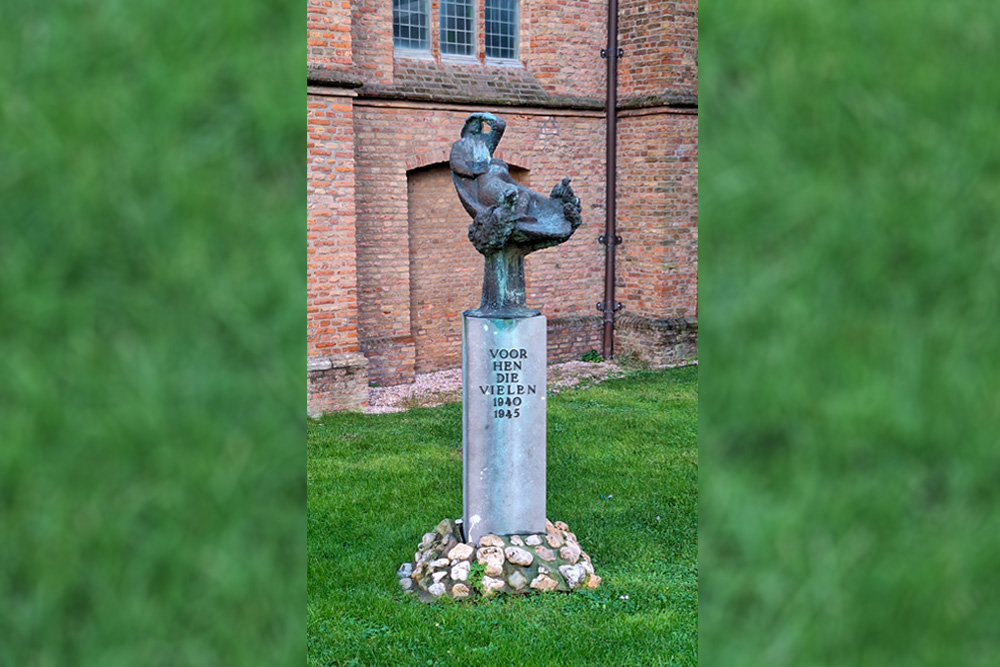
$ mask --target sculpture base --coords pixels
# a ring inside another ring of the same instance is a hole
[[[404,592],[416,594],[425,602],[444,597],[460,599],[495,595],[596,589],[601,582],[601,577],[597,576],[590,558],[580,547],[576,537],[563,522],[546,522],[540,533],[505,535],[485,534],[475,543],[462,542],[455,534],[453,523],[446,518],[431,532],[424,535],[412,562],[403,563],[396,572]]]
[[[470,542],[477,543],[481,535],[489,533],[504,535],[544,532],[546,519],[546,318],[540,315],[520,318],[477,317],[467,310],[463,315],[463,514],[466,536]]]

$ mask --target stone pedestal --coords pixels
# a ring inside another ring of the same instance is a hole
[[[483,534],[506,535],[544,533],[546,529],[546,319],[542,315],[508,318],[481,317],[473,310],[463,313],[463,521],[467,541],[475,545]]]

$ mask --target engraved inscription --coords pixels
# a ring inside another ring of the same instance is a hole
[[[537,386],[523,382],[523,362],[528,359],[528,351],[523,348],[490,348],[490,360],[493,383],[479,386],[481,395],[492,396],[493,417],[499,419],[512,419],[521,417],[520,407],[526,397],[537,394]]]

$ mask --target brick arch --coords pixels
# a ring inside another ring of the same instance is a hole
[[[498,158],[505,162],[510,166],[519,168],[530,172],[534,167],[532,158],[524,155],[516,151],[500,149],[499,148],[494,152],[494,157]]]
[[[467,231],[471,221],[455,192],[450,169],[446,160],[435,159],[436,151],[420,154],[430,163],[407,170],[407,220],[409,267],[410,330],[414,340],[415,372],[419,374],[461,367],[461,311],[479,306],[483,274],[483,259],[468,240]],[[515,182],[529,187],[530,172],[514,163],[509,170]]]
[[[451,146],[421,152],[409,157],[405,162],[407,172],[440,163],[448,164],[449,160]],[[498,149],[495,152],[494,157],[501,159],[509,165],[524,170],[531,171],[534,167],[533,159],[515,150]]]

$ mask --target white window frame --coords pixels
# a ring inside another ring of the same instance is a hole
[[[466,54],[445,53],[443,47],[444,42],[443,37],[445,31],[441,23],[443,14],[441,11],[441,4],[446,0],[440,0],[438,4],[438,48],[441,59],[454,62],[459,62],[478,63],[477,54],[479,41],[481,37],[481,33],[477,19],[478,15],[477,6],[478,0],[469,0],[473,11],[472,22],[472,36],[471,40],[472,54]]]
[[[427,36],[426,47],[420,48],[396,45],[395,31],[396,27],[395,12],[393,14],[392,24],[393,36],[393,48],[394,56],[417,58],[432,58],[431,53],[432,37],[433,33],[432,26],[431,5],[430,0],[418,0],[423,6],[423,14],[427,19],[426,28]]]
[[[513,22],[514,30],[513,35],[514,41],[513,50],[514,54],[510,57],[499,57],[486,55],[486,63],[490,65],[505,66],[521,66],[520,57],[520,33],[521,11],[521,0],[514,0],[514,17]],[[483,30],[483,41],[484,53],[486,50],[486,45],[485,6],[486,0],[482,0],[483,4],[484,23]]]

